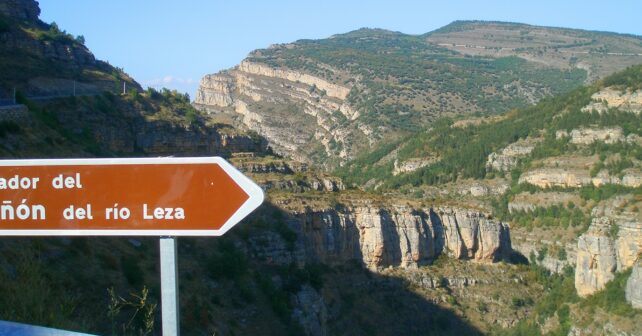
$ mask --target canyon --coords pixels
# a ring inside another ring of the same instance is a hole
[[[320,40],[302,40],[255,50],[233,68],[203,76],[194,101],[179,92],[143,88],[122,70],[96,59],[79,39],[39,20],[36,1],[12,0],[0,3],[0,13],[10,28],[0,32],[0,47],[33,57],[32,69],[7,52],[0,53],[11,71],[0,73],[0,83],[21,89],[19,105],[0,109],[0,156],[8,158],[52,157],[223,156],[266,191],[266,204],[224,236],[216,239],[181,238],[179,251],[183,322],[187,332],[214,334],[427,334],[518,334],[525,331],[579,335],[602,333],[633,335],[640,329],[642,227],[640,190],[642,179],[639,66],[642,50],[636,36],[496,22],[458,21],[428,34],[410,35],[378,29],[362,29]],[[111,325],[105,320],[105,309],[117,299],[139,299],[148,293],[152,319],[159,287],[155,238],[91,238],[13,239],[0,241],[0,313],[1,318],[107,333],[114,328],[141,322],[141,314],[111,316]],[[75,308],[36,318],[32,312],[53,306]],[[72,83],[92,94],[67,96],[64,89]],[[65,96],[36,102],[27,97],[37,94],[60,94]],[[40,70],[45,61],[54,63],[58,71]],[[124,80],[130,89],[126,94],[119,91]]]

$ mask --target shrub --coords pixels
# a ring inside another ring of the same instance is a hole
[[[198,113],[195,109],[191,108],[186,112],[185,117],[185,118],[188,124],[192,125],[193,124],[198,120]]]
[[[0,138],[2,138],[9,134],[13,134],[20,133],[22,130],[19,124],[16,123],[12,121],[8,121],[2,120],[4,121],[0,121]]]
[[[629,278],[631,273],[631,269],[628,269],[627,271],[616,273],[614,279],[607,283],[604,289],[601,290],[588,297],[579,304],[584,308],[600,307],[610,313],[622,316],[626,316],[630,317],[635,316],[642,315],[642,311],[631,308],[633,307],[625,300],[625,290],[627,281]]]
[[[566,250],[562,247],[558,252],[558,256],[557,254],[558,259],[563,261],[567,260],[567,254]]]
[[[139,265],[136,257],[127,255],[121,257],[121,269],[125,277],[131,286],[135,287],[140,287],[144,282],[144,274]]]
[[[268,298],[271,308],[282,321],[287,322],[289,321],[291,308],[287,293],[282,290],[278,289],[274,284],[271,278],[262,273],[256,272],[257,279],[256,280],[260,289],[264,295]]]
[[[9,23],[2,17],[0,17],[0,33],[9,32],[11,27]]]
[[[210,276],[214,279],[237,279],[246,273],[248,268],[248,262],[246,256],[234,246],[233,242],[225,239],[221,239],[214,254],[207,260],[207,269]]]

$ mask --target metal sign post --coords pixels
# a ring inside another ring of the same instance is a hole
[[[161,277],[161,302],[162,324],[162,331],[164,336],[180,336],[179,295],[177,261],[177,243],[175,237],[160,237],[160,255]]]

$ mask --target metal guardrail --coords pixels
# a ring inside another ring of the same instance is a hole
[[[4,321],[0,321],[0,336],[96,336],[94,335],[63,330],[30,325],[14,322]]]

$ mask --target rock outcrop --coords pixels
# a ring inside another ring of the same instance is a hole
[[[34,38],[20,29],[13,29],[1,34],[0,35],[0,48],[4,48],[15,51],[18,50],[23,51],[43,57],[74,63],[79,66],[84,65],[94,65],[96,61],[92,53],[83,45],[72,40],[58,39]],[[42,29],[49,29],[48,25],[39,20],[40,9],[37,2],[32,0],[9,0],[0,2],[0,13],[7,17],[23,22],[28,22]]]
[[[591,170],[598,161],[597,156],[560,156],[549,158],[537,163],[539,168],[532,169],[522,174],[519,179],[519,183],[528,183],[543,188],[557,187],[570,188],[576,188],[592,185],[598,187],[607,184],[612,184],[621,185],[634,188],[642,185],[642,173],[639,168],[635,166],[624,170],[620,174],[614,175],[609,174],[609,170],[603,169],[592,177]]]
[[[87,95],[93,95],[108,91],[115,92],[125,81],[128,88],[142,91],[141,86],[119,69],[97,59],[85,45],[83,39],[72,35],[52,24],[47,24],[39,19],[40,10],[37,0],[3,0],[0,4],[0,12],[2,23],[0,31],[0,48],[9,58],[14,57],[18,60],[23,59],[28,61],[12,66],[15,71],[6,71],[0,74],[0,81],[3,85],[1,95],[8,96],[7,88],[13,87],[28,97]],[[14,63],[9,59],[3,58],[2,62]]]
[[[337,85],[317,77],[307,74],[284,69],[274,69],[264,64],[247,61],[242,61],[239,66],[239,70],[251,74],[277,78],[285,79],[291,82],[300,82],[311,86],[315,86],[319,89],[324,91],[328,96],[337,98],[343,100],[345,100],[350,92],[350,88]]]
[[[610,204],[596,207],[592,214],[594,218],[587,232],[580,236],[578,240],[575,285],[579,296],[587,296],[604,287],[606,283],[614,278],[614,273],[622,271],[633,266],[642,251],[642,221],[637,213],[616,211],[617,206]],[[612,203],[623,202],[617,198]]]
[[[292,317],[303,329],[305,335],[316,336],[323,336],[327,334],[327,324],[328,314],[326,305],[322,296],[313,288],[305,284],[293,297],[293,304],[294,308],[292,312]]]
[[[400,174],[412,172],[435,163],[438,161],[438,158],[432,157],[434,158],[412,158],[402,162],[398,162],[400,161],[395,159],[392,173],[395,177]]]
[[[126,143],[143,152],[149,155],[158,156],[181,155],[219,155],[228,156],[235,152],[262,152],[267,150],[267,144],[264,140],[255,138],[244,134],[228,134],[215,128],[201,127],[185,127],[164,122],[148,122],[139,124],[134,131],[136,141],[130,142],[121,138],[111,150],[122,150],[122,144]],[[112,140],[106,143],[114,143]]]
[[[262,63],[251,62],[246,60],[235,68],[203,77],[196,95],[194,106],[209,113],[226,113],[237,119],[239,123],[269,139],[271,147],[278,153],[303,162],[311,162],[312,156],[335,157],[347,159],[355,155],[349,149],[353,144],[362,145],[370,143],[366,136],[372,132],[369,128],[355,120],[359,116],[346,101],[351,87],[339,85],[309,74],[283,68],[274,68]]]
[[[391,266],[412,267],[430,263],[437,255],[444,254],[460,259],[468,259],[485,262],[497,261],[507,257],[511,250],[510,236],[508,225],[491,219],[476,211],[450,208],[413,209],[405,206],[382,208],[370,206],[357,206],[340,209],[313,210],[309,209],[295,213],[303,237],[308,255],[312,258],[330,264],[342,263],[352,260],[357,260],[371,269],[379,269]]]
[[[488,280],[481,280],[465,275],[453,277],[433,276],[425,272],[409,271],[415,273],[409,273],[408,280],[415,285],[425,289],[450,288],[463,288],[483,284],[487,284]]]
[[[532,193],[524,192],[516,195],[508,204],[508,209],[511,213],[517,211],[523,211],[527,212],[532,211],[539,207],[546,208],[555,205],[566,205],[570,203],[577,204],[580,202],[580,197],[572,193],[564,192],[544,192]]]
[[[642,309],[642,259],[640,259],[634,266],[630,277],[627,282],[626,286],[625,295],[626,300],[635,308]]]
[[[527,139],[525,140],[520,140],[507,146],[499,153],[495,152],[492,153],[488,156],[486,165],[488,169],[499,171],[508,171],[517,166],[520,159],[525,157],[531,153],[540,139]]]
[[[574,268],[576,264],[577,244],[577,239],[568,237],[558,237],[552,239],[550,230],[538,228],[531,229],[521,228],[512,229],[511,236],[511,241],[513,250],[519,253],[531,262],[543,267],[549,271],[555,273],[564,273],[569,267]]]
[[[555,187],[576,188],[583,186],[592,184],[592,179],[588,170],[578,170],[572,171],[562,168],[542,168],[531,170],[521,175],[519,179],[519,183],[528,183],[543,188]]]
[[[196,96],[195,101],[199,104],[223,107],[227,107],[232,105],[233,101],[231,94],[234,88],[234,81],[233,77],[224,72],[218,74],[206,75],[201,79],[199,89]]]
[[[578,239],[577,260],[575,278],[575,285],[578,295],[583,296],[587,296],[604,287],[607,282],[613,279],[615,271],[617,270],[617,259],[614,239],[608,235],[612,225],[607,218],[598,218],[593,221],[588,231]]]
[[[564,130],[560,130],[556,132],[556,138],[570,137],[570,143],[588,145],[597,142],[602,142],[608,144],[612,144],[625,141],[626,140],[620,127],[614,127],[610,128],[587,128],[573,129],[570,133]]]
[[[499,178],[491,180],[460,180],[446,187],[441,186],[432,190],[439,192],[435,193],[427,190],[427,194],[432,194],[436,195],[447,196],[456,194],[462,196],[482,197],[492,195],[499,196],[505,193],[510,187],[510,185],[508,181],[502,178]]]
[[[521,175],[519,179],[519,183],[528,183],[543,188],[557,187],[570,188],[578,188],[584,186],[588,186],[592,185],[598,187],[607,184],[615,184],[635,188],[642,185],[642,173],[636,169],[629,169],[624,171],[621,178],[609,175],[605,170],[598,173],[595,177],[591,177],[589,170],[570,170],[562,168],[542,168],[529,171]]]
[[[345,186],[340,178],[316,171],[311,169],[305,164],[289,160],[273,157],[251,158],[244,158],[234,157],[232,162],[238,169],[245,173],[252,175],[255,182],[265,190],[278,190],[299,193],[312,191],[325,192],[334,192],[345,190]]]
[[[0,13],[6,16],[12,17],[23,20],[37,20],[40,13],[40,9],[37,2],[32,0],[5,0],[0,3]]]
[[[642,90],[630,91],[622,91],[612,87],[608,87],[596,93],[591,96],[592,103],[582,108],[582,111],[589,112],[595,111],[599,113],[604,113],[610,108],[616,108],[621,111],[629,112],[639,114],[642,112]]]

